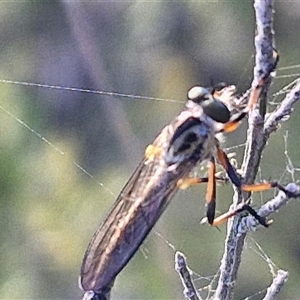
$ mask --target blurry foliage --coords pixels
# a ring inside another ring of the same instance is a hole
[[[81,294],[77,286],[77,279],[83,254],[93,233],[142,155],[144,148],[155,136],[182,108],[183,104],[103,96],[41,88],[0,84],[0,105],[50,141],[65,154],[60,153],[4,111],[0,111],[1,166],[0,179],[1,246],[0,293],[2,299],[78,299]],[[193,2],[89,2],[28,1],[28,2],[1,3],[0,16],[1,65],[0,78],[73,87],[80,87],[185,101],[187,89],[196,84],[208,85],[212,82],[224,81],[236,84],[241,92],[248,88],[252,77],[253,55],[254,15],[251,1]],[[164,237],[187,255],[191,268],[203,277],[213,275],[217,270],[223,249],[225,227],[220,232],[207,226],[200,226],[199,221],[204,214],[204,200],[205,186],[180,192],[155,228]],[[173,252],[163,239],[152,233],[134,258],[119,276],[114,292],[115,297],[133,299],[183,298],[181,285],[173,268]],[[278,266],[291,273],[280,299],[299,298],[300,250],[298,209],[295,201],[273,218],[275,222],[269,230],[263,229],[252,235]],[[300,41],[298,37],[300,11],[298,2],[277,2],[275,18],[276,43],[281,55],[280,67],[299,64]],[[297,108],[291,119],[271,140],[263,158],[261,178],[279,179],[285,168],[283,133],[287,128],[291,137],[288,141],[289,154],[295,166],[300,167]],[[250,249],[245,252],[237,287],[236,300],[251,295],[266,287],[272,281],[267,264]],[[232,192],[230,186],[219,187],[218,210],[225,211],[228,207]],[[240,130],[228,138],[226,146],[244,143],[244,133]],[[291,79],[277,79],[272,90],[277,91]],[[74,160],[95,177],[88,176],[74,165]],[[267,200],[267,194],[255,198],[258,204]],[[211,281],[201,278],[199,287]],[[288,174],[282,179],[287,182],[291,180]]]

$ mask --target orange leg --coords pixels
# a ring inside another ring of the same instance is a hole
[[[279,185],[272,185],[272,183],[257,184],[249,185],[243,185],[239,177],[234,168],[230,163],[228,158],[224,151],[217,147],[217,156],[220,163],[226,171],[230,179],[235,186],[243,191],[254,192],[267,190],[275,187],[279,187]],[[215,219],[212,225],[217,226],[223,223],[229,218],[242,211],[248,211],[252,216],[256,218],[261,225],[268,227],[268,224],[264,217],[259,216],[256,212],[249,204],[244,202],[239,205],[234,211],[228,212],[222,215]]]
[[[299,195],[296,195],[287,190],[277,182],[268,182],[256,183],[248,185],[242,184],[242,183],[233,166],[231,165],[227,156],[220,148],[217,148],[217,156],[220,163],[226,171],[230,179],[235,186],[243,191],[250,192],[259,192],[269,190],[275,188],[279,189],[285,193],[290,197],[296,197]],[[226,213],[215,219],[212,225],[217,226],[223,223],[229,218],[242,211],[247,211],[256,218],[261,225],[268,227],[267,221],[262,217],[258,215],[254,209],[250,207],[248,203],[241,203],[234,211]]]
[[[188,178],[182,179],[178,181],[177,186],[181,189],[185,189],[193,185],[201,183],[208,183],[207,187],[206,200],[206,213],[207,219],[210,224],[213,224],[215,215],[216,199],[216,180],[225,181],[227,180],[223,178],[216,176],[216,166],[214,158],[211,158],[209,169],[209,173],[208,177],[198,178]]]
[[[214,219],[215,217],[216,197],[216,181],[215,176],[216,170],[216,166],[214,158],[211,158],[209,170],[206,198],[206,214],[209,224],[213,224]]]
[[[249,201],[244,202],[237,205],[236,209],[227,212],[216,218],[215,219],[216,196],[216,180],[220,180],[224,181],[226,179],[216,176],[216,165],[213,157],[210,162],[209,173],[208,177],[198,178],[187,178],[179,180],[177,184],[180,189],[185,189],[193,185],[201,183],[208,183],[206,197],[206,218],[203,220],[203,224],[206,220],[211,226],[218,226],[222,224],[235,215],[243,211],[246,211],[254,217],[262,226],[269,227],[269,222],[265,218],[258,215],[256,211],[249,205]],[[249,185],[244,185],[241,181],[233,166],[231,165],[227,156],[220,148],[217,148],[217,156],[220,163],[228,174],[228,176],[234,185],[241,190],[248,192],[259,192],[276,188],[286,193],[290,197],[296,197],[300,195],[295,195],[287,190],[277,182],[269,182],[257,183]]]
[[[211,158],[209,170],[209,176],[206,178],[188,178],[179,180],[177,184],[179,188],[184,189],[192,185],[204,182],[208,182],[206,197],[206,214],[208,223],[214,226],[218,226],[223,223],[229,218],[242,211],[247,211],[258,220],[259,223],[266,227],[269,225],[263,217],[259,216],[255,210],[246,202],[239,204],[235,210],[226,213],[220,216],[215,219],[216,195],[216,168],[215,159]],[[265,76],[261,77],[256,86],[252,88],[249,98],[248,104],[246,108],[236,115],[224,125],[220,132],[231,132],[237,129],[243,119],[248,115],[249,111],[253,110],[259,99],[262,90],[264,86],[264,82],[267,77],[276,67],[279,57],[276,51],[274,51],[275,57],[275,62]],[[287,193],[288,193],[282,186],[277,183],[264,183],[249,185],[243,185],[240,178],[236,172],[235,168],[231,164],[226,154],[217,146],[217,157],[221,165],[222,165],[233,184],[239,189],[244,191],[253,192],[262,191],[277,187],[279,189]],[[153,149],[151,147],[150,156],[152,158]],[[213,95],[217,98],[217,93]]]
[[[218,226],[224,222],[229,218],[242,211],[247,211],[257,219],[259,223],[268,228],[268,224],[265,219],[258,215],[254,209],[246,203],[241,203],[234,211],[228,212],[215,219],[214,220],[215,202],[215,177],[210,173],[208,183],[207,198],[206,196],[207,206],[207,219],[210,224],[214,226]],[[247,107],[225,124],[220,132],[231,132],[237,129],[243,119],[248,115],[249,111],[253,110],[258,101],[262,90],[264,86],[264,82],[268,75],[275,70],[279,57],[276,51],[274,49],[274,56],[275,60],[273,65],[259,81],[256,86],[252,88]],[[231,165],[227,156],[218,146],[217,148],[217,156],[220,163],[223,167],[234,185],[243,191],[254,192],[267,190],[275,187],[283,191],[288,194],[289,192],[285,190],[282,186],[274,182],[249,185],[243,185],[240,178],[232,165]],[[215,172],[215,163],[212,159],[210,171],[211,172]]]
[[[229,219],[228,218],[232,217],[238,213],[243,211],[247,211],[256,219],[257,219],[260,224],[266,227],[268,227],[269,226],[271,222],[266,221],[266,219],[257,214],[257,212],[249,205],[249,201],[245,203],[240,203],[235,210],[225,213],[215,219],[214,220],[213,224],[210,225],[214,226],[218,226],[227,221]],[[242,185],[241,188],[243,191],[252,192],[259,192],[269,190],[275,188],[277,188],[287,194],[288,197],[299,197],[299,194],[295,194],[287,190],[277,182],[265,182],[261,183],[257,183],[249,185]]]
[[[215,176],[216,172],[216,168],[215,159],[211,158],[209,169],[209,173],[208,177],[198,178],[188,178],[182,179],[178,181],[177,186],[181,189],[185,189],[193,185],[206,182],[208,183],[207,187],[206,200],[206,216],[205,220],[212,226],[218,226],[227,221],[227,219],[233,216],[242,211],[247,211],[257,219],[262,226],[268,227],[268,224],[264,218],[258,215],[254,209],[247,203],[243,203],[239,204],[235,210],[227,212],[216,218],[215,219],[216,197],[216,179],[223,180],[220,178]],[[250,185],[242,185],[241,181],[236,172],[233,166],[231,165],[227,156],[222,150],[218,148],[217,153],[218,158],[221,164],[226,171],[230,179],[234,185],[241,189],[245,191],[261,191],[276,187],[280,186],[269,183]]]
[[[214,219],[213,223],[210,225],[215,226],[219,226],[225,222],[231,217],[232,217],[241,212],[246,211],[252,215],[259,223],[265,227],[267,227],[269,226],[269,222],[266,221],[266,219],[258,215],[256,211],[247,203],[239,203],[234,211],[229,211]]]

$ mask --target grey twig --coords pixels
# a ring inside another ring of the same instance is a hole
[[[283,270],[278,270],[277,274],[273,279],[272,283],[268,289],[267,288],[267,292],[263,300],[273,300],[277,297],[283,286],[288,279],[288,272],[287,272]]]
[[[259,1],[261,0],[255,0],[254,5],[256,20],[256,29],[257,33],[254,40],[256,52],[255,59],[254,76],[252,84],[254,90],[259,83],[260,79],[268,73],[274,63],[273,13],[274,9],[273,4],[273,0]],[[265,140],[263,131],[267,100],[267,92],[272,80],[272,76],[265,77],[263,90],[260,96],[260,110],[253,110],[249,115],[249,128],[247,136],[247,142],[242,169],[245,183],[252,183],[256,176],[262,152],[265,146],[266,140]]]
[[[279,125],[285,118],[290,116],[293,110],[293,106],[300,98],[300,79],[295,85],[278,106],[273,112],[268,115],[264,124],[263,133],[264,143],[265,145],[271,133],[276,131]],[[263,217],[267,217],[273,213],[286,204],[289,200],[298,196],[299,198],[299,187],[292,183],[285,187],[287,190],[291,192],[292,197],[290,197],[284,193],[280,191],[276,197],[265,204],[258,210],[258,214]],[[242,219],[239,225],[238,233],[244,233],[248,231],[254,231],[257,229],[258,223],[251,215],[247,217]]]
[[[290,115],[292,111],[292,108],[296,101],[300,100],[300,80],[297,80],[294,87],[291,90],[286,96],[283,100],[273,112],[269,114],[265,122],[264,127],[264,134],[266,140],[272,132],[276,131],[280,122]]]
[[[261,207],[258,211],[258,214],[263,217],[267,217],[276,212],[283,206],[287,204],[289,200],[294,199],[300,196],[300,188],[294,183],[289,183],[285,188],[289,193],[290,191],[290,195],[283,192],[284,191],[279,191],[277,195],[272,199],[267,202],[263,205]],[[237,235],[241,235],[249,231],[256,231],[259,226],[261,226],[252,216],[248,216],[241,219],[238,228]]]
[[[181,280],[184,287],[184,296],[189,299],[192,300],[201,300],[200,296],[198,294],[191,277],[190,271],[187,265],[186,258],[183,253],[182,253],[178,251],[175,254],[175,268],[179,275]]]
[[[254,4],[257,28],[257,34],[255,38],[256,57],[255,58],[254,78],[252,84],[252,88],[255,89],[263,76],[267,75],[274,62],[273,21],[273,0],[259,1],[261,0],[255,0]],[[220,275],[214,299],[232,299],[239,266],[241,261],[241,257],[246,233],[239,233],[239,225],[241,220],[241,216],[237,216],[228,222],[227,233],[225,244],[225,249],[221,263],[220,270]],[[249,128],[247,134],[247,139],[244,159],[242,167],[244,182],[251,183],[254,181],[260,161],[261,155],[266,143],[264,136],[264,120],[267,95],[267,91],[272,79],[272,75],[264,79],[264,89],[260,96],[260,109],[250,112],[249,117]],[[236,190],[233,201],[233,206],[237,205],[249,196]]]

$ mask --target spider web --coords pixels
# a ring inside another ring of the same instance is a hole
[[[34,128],[26,122],[13,113],[8,109],[1,105],[0,109],[16,123],[27,130],[47,147],[62,158],[59,162],[68,161],[78,169],[84,176],[89,178],[109,195],[110,200],[114,199],[116,194],[108,184],[101,181],[95,176],[74,160],[72,152],[68,154],[68,148],[66,151],[61,149],[66,145],[62,146],[58,145],[49,138],[40,133],[39,129]],[[213,296],[218,277],[218,272],[212,275],[206,276],[201,274],[201,267],[196,267],[189,265],[194,283],[201,299],[208,299]],[[298,178],[297,173],[300,169],[294,165],[293,160],[290,156],[289,151],[289,131],[285,130],[283,136],[283,144],[282,155],[285,160],[285,166],[279,181],[285,180],[289,175],[294,183]],[[271,283],[273,277],[279,269],[276,265],[263,249],[264,244],[256,242],[253,237],[247,239],[247,250],[253,252],[257,259],[262,259],[265,264],[265,267],[269,268],[271,274],[269,280]],[[123,98],[123,97],[156,101],[155,100],[169,102],[170,100],[159,98],[149,97],[145,97],[137,95],[126,95],[114,92],[96,91],[83,90],[75,88],[61,87],[62,90],[71,90],[72,92],[97,93],[111,95]],[[156,230],[155,235],[164,242],[163,250],[166,246],[175,254],[179,248],[183,250],[186,241],[178,243],[182,246],[177,245],[168,237],[168,233],[163,234]],[[32,83],[7,81],[1,79],[0,82],[8,84],[23,85],[50,89],[60,89],[59,86],[44,85]],[[266,294],[267,286],[258,290],[254,288],[255,292],[248,296],[245,296],[245,299],[261,299]],[[274,94],[274,103],[279,96],[289,92],[291,85],[286,85]],[[153,249],[148,249],[148,241],[141,249],[144,259],[153,253]],[[244,144],[241,143],[225,149],[230,152],[235,151],[239,148],[243,148]],[[276,79],[284,78],[286,79],[288,75],[278,75]],[[262,204],[264,202],[265,196],[260,194]],[[297,73],[290,75],[290,79],[298,74]],[[35,219],[32,217],[31,221],[36,222],[40,225]],[[296,68],[300,66],[291,66],[290,69]],[[67,171],[70,166],[66,165]],[[53,160],[57,160],[56,155]],[[265,177],[260,172],[262,178]],[[74,209],[78,209],[78,205]],[[170,260],[170,255],[167,256]],[[286,66],[284,69],[287,70]],[[176,100],[171,101],[176,102]]]
[[[1,72],[0,147],[1,170],[0,191],[1,219],[0,296],[9,299],[79,299],[82,295],[78,288],[77,279],[83,254],[94,232],[139,161],[146,146],[155,136],[181,109],[186,90],[197,82],[206,85],[222,80],[237,84],[241,92],[249,88],[253,63],[253,17],[252,2],[210,1],[107,1],[85,3],[70,1],[25,2],[16,3],[2,3],[0,28],[1,48]],[[113,291],[113,299],[181,299],[192,294],[183,287],[174,267],[174,257],[179,250],[186,256],[196,290],[204,300],[215,294],[225,237],[225,226],[218,230],[198,224],[205,212],[204,203],[205,187],[196,187],[179,193],[135,256],[117,278]],[[274,222],[271,227],[248,235],[235,288],[235,299],[263,299],[278,269],[289,270],[290,276],[279,297],[298,299],[300,278],[298,229],[300,225],[296,203],[292,203],[273,216]],[[276,42],[281,57],[273,94],[269,107],[271,112],[292,87],[299,76],[298,48],[299,2],[277,2],[275,6]],[[291,119],[273,134],[265,151],[257,179],[279,180],[283,184],[298,180],[299,155],[297,106]],[[240,167],[244,151],[245,123],[223,143],[235,166]],[[229,208],[232,191],[231,184],[218,187],[218,211],[223,212]],[[257,210],[278,192],[254,194],[252,206]],[[140,94],[154,96],[160,98],[139,96]],[[206,168],[194,172],[202,174]],[[4,80],[11,78],[19,81]]]

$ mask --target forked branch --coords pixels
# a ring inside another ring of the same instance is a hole
[[[287,115],[291,113],[291,108],[295,101],[299,100],[300,92],[300,84],[297,85],[275,111],[269,115],[266,121],[265,120],[267,97],[267,92],[272,80],[272,73],[264,82],[263,90],[260,96],[260,109],[252,111],[249,115],[249,128],[247,134],[246,148],[242,167],[244,183],[249,184],[253,182],[256,176],[260,161],[261,156],[271,132],[275,131],[279,124]],[[220,268],[220,276],[214,299],[232,299],[239,266],[240,266],[242,252],[247,231],[257,228],[249,224],[251,219],[257,225],[250,216],[241,220],[241,216],[237,216],[228,222],[228,231],[225,243],[225,249]],[[255,10],[257,29],[256,28],[255,46],[256,52],[254,74],[252,89],[257,85],[262,75],[267,73],[273,63],[274,59],[273,55],[274,51],[273,30],[273,1],[269,0],[261,1],[255,0],[254,6]],[[261,208],[258,213],[263,216],[266,216],[273,212],[285,203],[290,198],[280,191],[276,199],[269,202]],[[238,191],[236,191],[233,199],[234,207],[244,199],[248,195],[243,195]],[[295,191],[296,187],[289,186]]]

